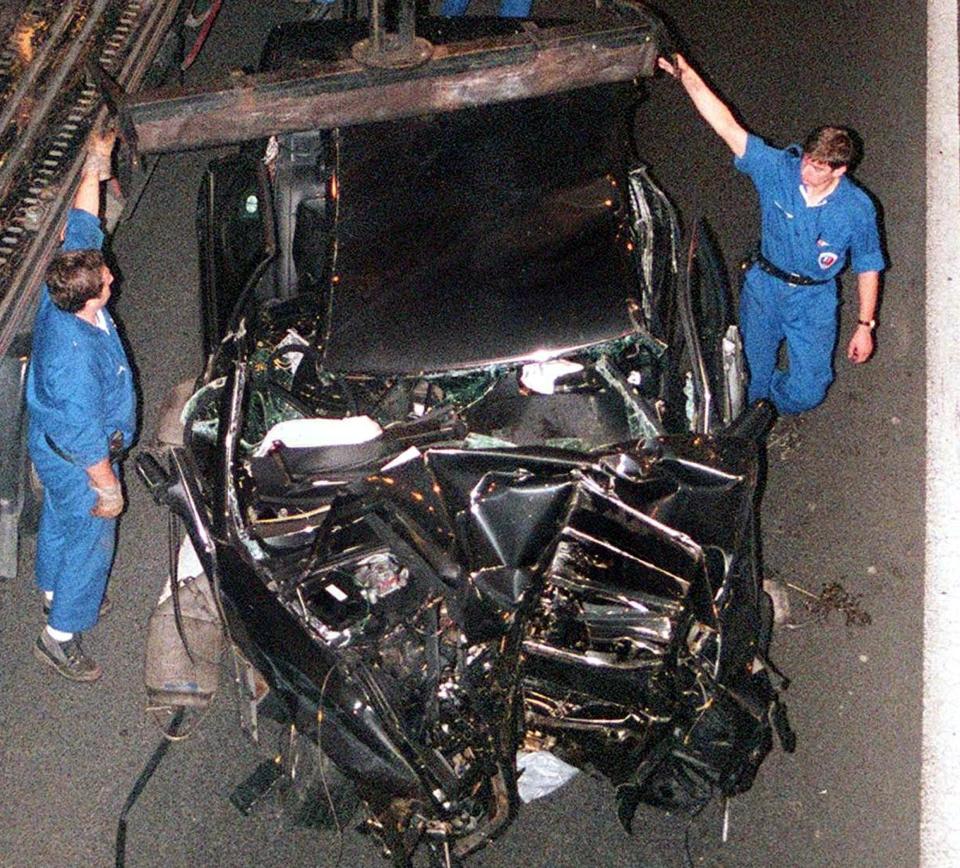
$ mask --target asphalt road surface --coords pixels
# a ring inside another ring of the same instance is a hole
[[[525,807],[504,837],[470,861],[476,866],[837,866],[909,866],[919,864],[922,582],[923,558],[924,27],[922,9],[906,0],[743,4],[720,0],[676,0],[663,4],[691,59],[734,104],[749,127],[778,145],[796,141],[813,125],[831,121],[856,127],[867,145],[857,177],[881,202],[890,267],[884,282],[877,355],[868,365],[853,367],[841,353],[857,314],[852,280],[846,280],[837,380],[824,406],[777,430],[771,440],[762,515],[766,574],[789,584],[794,624],[775,633],[773,657],[793,682],[786,696],[799,743],[796,754],[771,753],[751,790],[728,804],[728,839],[723,842],[724,805],[714,802],[695,818],[640,808],[631,838],[618,827],[611,788],[582,774],[554,795]],[[116,610],[89,635],[87,645],[104,667],[105,677],[95,685],[71,685],[35,661],[29,649],[43,621],[32,581],[33,543],[25,541],[19,579],[0,588],[0,866],[111,866],[117,816],[159,737],[145,706],[141,675],[145,626],[166,572],[165,519],[132,476],[111,590]],[[382,863],[372,842],[347,825],[343,833],[289,826],[270,797],[245,818],[228,801],[229,794],[277,744],[272,729],[259,749],[238,730],[234,687],[225,668],[218,697],[198,733],[173,747],[130,815],[128,866],[374,866]],[[131,344],[142,390],[144,429],[151,430],[164,391],[199,371],[200,356],[193,212],[200,175],[210,153],[164,157],[133,219],[121,225],[112,245],[120,276],[116,311]],[[734,171],[724,145],[700,122],[679,86],[662,77],[650,83],[636,121],[639,149],[690,221],[699,212],[709,220],[731,267],[755,238],[757,215],[750,183]],[[225,8],[192,80],[256,61],[258,43],[274,21],[304,12],[302,4],[235,1]],[[825,583],[839,583],[871,623],[848,625],[843,611],[818,620],[804,607]]]

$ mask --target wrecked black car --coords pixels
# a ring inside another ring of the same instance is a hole
[[[505,831],[518,807],[518,756],[539,750],[610,779],[625,827],[640,803],[684,809],[749,788],[775,729],[789,737],[766,652],[772,616],[758,573],[754,515],[760,434],[769,421],[765,407],[743,408],[743,370],[722,270],[702,227],[681,243],[675,209],[634,155],[631,125],[636,86],[615,81],[529,98],[322,130],[283,133],[211,163],[199,200],[204,332],[210,359],[159,456],[141,455],[140,470],[156,496],[183,521],[230,641],[280,705],[302,740],[356,789],[368,827],[396,865],[407,865],[421,844],[451,865]],[[265,52],[265,68],[281,68],[312,52],[346,52],[358,36],[349,23],[325,22],[276,30]],[[519,24],[471,18],[455,24],[455,38],[509,29]],[[424,33],[441,45],[450,24],[427,22]]]

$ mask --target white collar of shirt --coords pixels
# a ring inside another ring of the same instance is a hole
[[[799,186],[800,193],[807,207],[819,207],[825,205],[836,190],[832,191],[819,201],[811,203],[810,198],[802,182]]]
[[[839,178],[836,185],[818,202],[811,203],[810,198],[803,184],[800,183],[798,189],[807,207],[818,207],[826,204],[834,198],[838,194],[846,180],[845,176]]]
[[[96,312],[96,326],[105,332],[109,333],[109,329],[107,323],[106,318],[102,309]]]

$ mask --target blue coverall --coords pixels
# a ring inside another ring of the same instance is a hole
[[[131,368],[110,314],[103,309],[105,330],[56,307],[43,285],[34,326],[32,355],[27,377],[26,398],[29,417],[28,450],[45,489],[37,542],[36,577],[40,590],[54,593],[48,624],[55,629],[75,633],[90,629],[96,622],[114,552],[116,520],[94,517],[90,513],[97,500],[85,469],[108,457],[110,433],[120,430],[125,447],[133,441],[136,423],[135,400]],[[99,249],[104,238],[95,215],[74,208],[69,212],[63,250]]]
[[[530,16],[532,0],[501,0],[499,11],[500,17],[526,18]],[[465,14],[469,6],[470,0],[444,0],[441,6],[440,15],[447,17],[457,17]]]
[[[761,254],[781,270],[817,280],[830,279],[819,285],[792,285],[753,266],[746,272],[740,298],[740,324],[750,376],[748,401],[769,397],[780,412],[793,415],[821,404],[834,377],[832,361],[837,335],[837,277],[849,261],[854,273],[884,270],[885,263],[880,244],[875,208],[869,196],[843,174],[833,192],[817,205],[808,206],[801,192],[801,148],[796,145],[777,150],[750,133],[744,155],[734,160],[736,168],[750,176],[758,192],[761,215]],[[787,347],[788,370],[776,369],[779,344],[785,339]]]

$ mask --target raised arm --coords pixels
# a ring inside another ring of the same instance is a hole
[[[116,131],[93,129],[87,141],[87,154],[73,203],[73,207],[99,217],[101,182],[111,178],[111,157],[116,138]],[[91,486],[97,494],[98,499],[92,511],[93,516],[104,518],[113,518],[120,514],[124,505],[122,490],[108,456],[85,469]]]
[[[738,122],[729,108],[706,84],[701,77],[686,61],[682,55],[676,54],[673,63],[663,57],[658,58],[658,65],[682,84],[700,114],[730,148],[737,157],[742,157],[746,150],[747,132]]]

